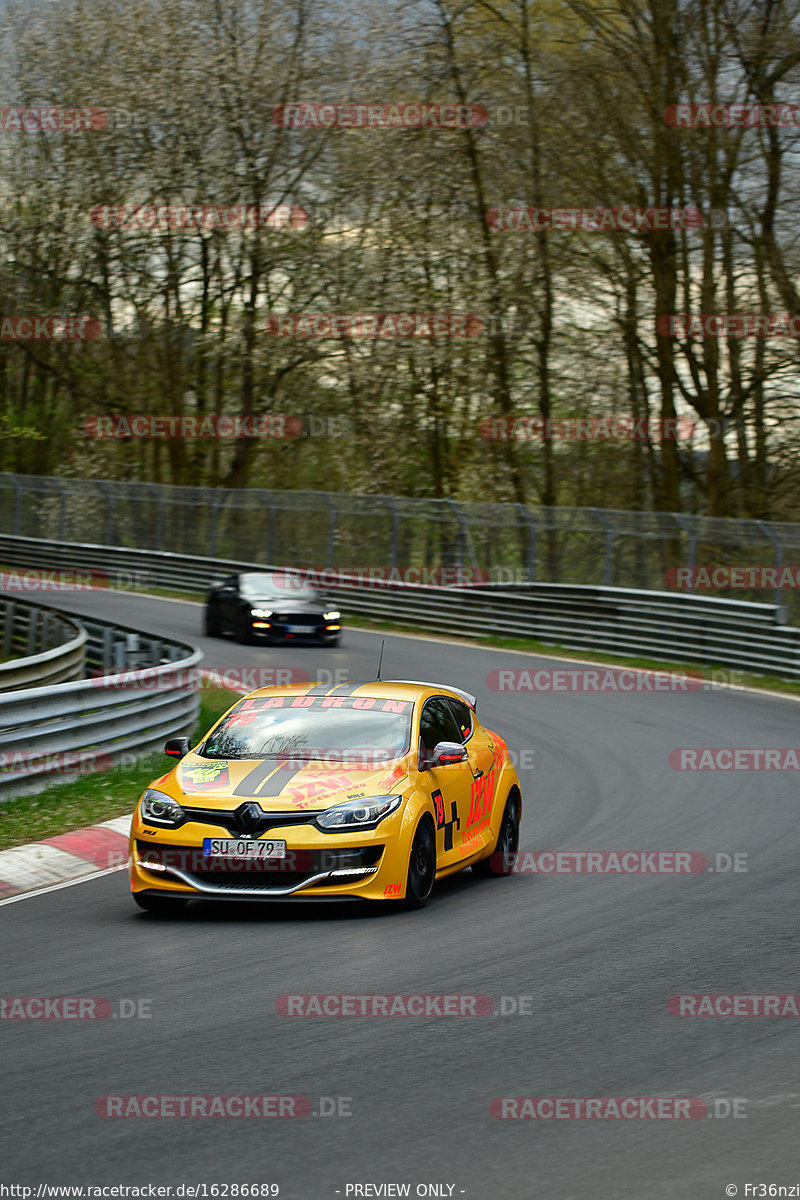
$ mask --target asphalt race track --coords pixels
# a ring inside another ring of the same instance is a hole
[[[669,767],[669,750],[683,746],[789,747],[797,744],[798,703],[721,688],[684,694],[506,694],[487,689],[487,673],[494,668],[544,666],[547,660],[423,639],[387,638],[383,676],[454,683],[477,694],[479,716],[525,756],[522,850],[689,851],[744,855],[746,869],[683,875],[522,874],[487,882],[465,872],[437,887],[429,908],[413,914],[350,905],[196,903],[177,920],[161,921],[134,909],[123,872],[2,905],[3,996],[90,996],[149,1001],[150,1019],[1,1022],[4,1115],[0,1143],[5,1178],[23,1184],[278,1184],[284,1200],[403,1194],[354,1185],[439,1185],[430,1195],[482,1198],[718,1198],[729,1184],[800,1184],[800,1022],[790,1017],[681,1018],[668,1012],[667,998],[678,993],[790,993],[798,991],[798,772],[680,772]],[[345,672],[344,679],[374,678],[380,636],[346,629],[339,649],[253,649],[201,636],[199,606],[118,593],[66,596],[61,606],[193,641],[204,649],[207,668],[288,665]],[[299,1095],[309,1097],[317,1114],[295,1119],[110,1119],[95,1115],[95,1100],[106,1095]],[[286,993],[488,994],[502,1015],[479,1017],[286,1017],[275,1008]],[[495,1097],[697,1097],[711,1114],[695,1120],[497,1120],[489,1111]],[[333,1106],[353,1115],[321,1115]]]

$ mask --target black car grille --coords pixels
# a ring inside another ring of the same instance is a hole
[[[148,863],[156,863],[185,873],[200,883],[246,889],[254,889],[274,887],[287,888],[319,873],[339,869],[371,867],[377,864],[384,850],[384,845],[338,850],[287,850],[286,859],[273,859],[262,862],[238,859],[234,868],[228,860],[206,859],[200,847],[189,847],[136,840],[137,853],[146,869]],[[326,886],[326,880],[321,880],[319,886]],[[157,871],[159,875],[168,873]]]
[[[260,837],[271,829],[283,826],[291,826],[314,823],[319,813],[314,811],[280,813],[264,813],[263,817],[249,818],[240,815],[239,809],[233,811],[196,808],[183,806],[186,817],[184,825],[189,821],[210,825],[220,826],[232,835],[237,837],[243,834],[249,834],[255,837]]]
[[[273,613],[271,619],[272,623],[285,624],[318,625],[325,624],[320,614],[302,613]]]

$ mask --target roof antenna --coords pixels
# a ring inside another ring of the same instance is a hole
[[[382,639],[377,674],[377,681],[380,682],[381,680],[381,672],[382,660],[384,651],[385,643],[385,639]]]

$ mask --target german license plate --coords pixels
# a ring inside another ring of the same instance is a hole
[[[286,631],[290,633],[301,634],[311,633],[315,632],[315,626],[301,625],[286,625]]]
[[[203,844],[203,853],[206,858],[236,858],[252,860],[283,859],[286,855],[286,841],[256,840],[229,838],[205,838]]]

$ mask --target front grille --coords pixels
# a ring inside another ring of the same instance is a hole
[[[257,874],[252,873],[210,872],[194,871],[188,873],[200,883],[237,889],[256,889],[276,887],[283,888],[288,888],[300,883],[310,876],[307,872],[290,872],[262,871]]]
[[[245,833],[251,834],[255,837],[260,837],[271,829],[283,826],[291,826],[314,823],[319,813],[314,811],[279,813],[267,813],[253,821],[240,823],[237,811],[231,811],[195,808],[183,806],[187,820],[210,825],[220,826],[234,836],[238,837]]]

